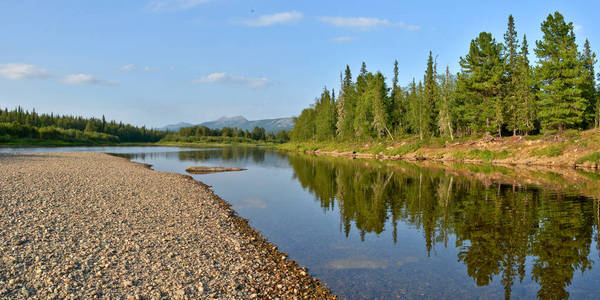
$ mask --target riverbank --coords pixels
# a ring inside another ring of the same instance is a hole
[[[155,171],[124,159],[100,153],[52,153],[19,155],[0,154],[0,212],[3,216],[0,220],[0,298],[90,298],[99,297],[122,298],[244,298],[334,298],[326,287],[278,250],[251,227],[246,220],[237,216],[227,203],[210,191],[209,187],[183,175]]]
[[[411,135],[398,141],[374,142],[304,142],[288,143],[275,147],[281,150],[301,152],[322,155],[341,156],[359,158],[370,158],[415,161],[427,160],[445,162],[488,163],[500,165],[523,165],[585,168],[598,169],[600,161],[600,130],[596,129],[581,132],[571,131],[555,135],[543,136],[487,138],[467,138],[452,140],[439,138],[422,141]]]

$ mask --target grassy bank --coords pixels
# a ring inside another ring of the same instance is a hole
[[[597,168],[600,161],[600,129],[583,131],[566,131],[562,133],[549,135],[505,137],[500,138],[484,137],[473,137],[456,139],[452,140],[448,138],[436,138],[421,140],[414,136],[405,136],[395,140],[375,141],[362,141],[344,142],[332,141],[318,142],[314,141],[304,142],[292,142],[275,146],[277,149],[339,156],[372,157],[388,159],[448,161],[504,164],[552,166],[561,166],[593,168]]]

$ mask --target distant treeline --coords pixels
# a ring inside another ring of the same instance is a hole
[[[184,127],[175,133],[168,133],[162,141],[181,142],[220,142],[224,141],[243,142],[263,141],[282,142],[289,141],[288,131],[280,131],[275,134],[270,133],[266,133],[264,128],[260,127],[255,127],[252,131],[235,128],[225,127],[221,129],[212,129],[205,126],[195,126],[191,127]]]
[[[413,80],[407,87],[398,86],[399,62],[394,62],[394,72],[391,89],[387,86],[385,78],[381,72],[374,73],[368,72],[364,61],[355,82],[348,65],[340,76],[341,86],[338,97],[326,88],[312,107],[303,110],[289,135],[293,141],[322,140],[367,140],[375,138],[393,138],[407,134],[417,135],[422,139],[438,136],[452,138],[457,136],[504,135],[523,135],[554,132],[569,129],[586,129],[600,126],[600,104],[594,69],[596,58],[587,39],[581,53],[577,48],[573,22],[566,23],[561,14],[557,12],[549,15],[541,25],[542,39],[536,42],[535,52],[538,64],[531,65],[528,58],[529,48],[525,34],[519,42],[513,16],[508,17],[508,28],[504,36],[504,43],[497,42],[490,33],[483,32],[471,42],[469,52],[460,59],[461,71],[456,75],[451,74],[448,67],[442,75],[438,71],[437,64],[430,51],[424,78],[420,81]]]
[[[164,132],[143,127],[138,127],[128,124],[118,123],[114,121],[106,122],[104,115],[101,119],[49,114],[39,114],[34,110],[31,112],[27,111],[20,107],[10,111],[6,108],[0,111],[0,142],[8,142],[17,139],[27,139],[60,141],[76,143],[107,143],[130,142],[156,142],[165,136]]]

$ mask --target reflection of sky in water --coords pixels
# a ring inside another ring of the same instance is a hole
[[[219,173],[191,176],[209,185],[220,196],[232,204],[234,209],[280,248],[344,298],[503,298],[505,293],[503,272],[487,270],[489,262],[507,261],[507,255],[494,260],[496,253],[508,253],[514,239],[500,227],[487,227],[492,215],[510,219],[513,214],[520,213],[522,219],[533,220],[530,230],[525,233],[533,244],[545,238],[542,233],[534,234],[537,226],[551,226],[543,222],[558,215],[553,209],[561,208],[564,214],[585,212],[579,227],[590,231],[584,236],[581,257],[596,261],[600,259],[595,240],[597,234],[592,211],[593,205],[578,198],[563,197],[558,201],[545,200],[532,208],[499,213],[514,203],[523,203],[523,199],[509,199],[509,193],[494,187],[473,192],[478,185],[457,177],[448,182],[445,176],[425,174],[414,168],[408,174],[371,171],[365,163],[285,154],[253,148],[224,148],[184,149],[165,147],[101,147],[77,149],[80,151],[99,151],[115,153],[129,153],[132,160],[153,165],[153,169],[184,174],[186,168],[194,165],[211,166],[242,167],[248,171]],[[569,272],[573,279],[566,289],[572,298],[594,298],[600,290],[600,269],[593,266],[582,274],[579,266]],[[512,298],[535,299],[540,286],[533,278],[535,257],[528,253],[523,264],[525,275],[521,283],[519,274],[514,277],[511,292]],[[458,198],[449,201],[445,195],[467,193],[479,200],[473,202],[476,206],[460,206],[465,202]],[[491,281],[479,287],[473,278],[490,271]],[[340,195],[365,195],[361,201],[339,200]],[[353,183],[341,188],[344,181],[374,187],[352,191]],[[555,225],[568,231],[573,226],[571,220]],[[532,192],[533,198],[521,191],[527,201],[534,201],[542,192]],[[461,252],[488,253],[459,259]],[[495,198],[504,199],[496,206],[484,204]],[[50,148],[57,151],[69,151],[73,148]],[[45,153],[49,148],[28,150]],[[387,194],[377,195],[378,189],[385,190]],[[426,217],[429,211],[436,212],[431,218]],[[557,245],[547,245],[550,252]],[[419,194],[423,201],[415,200]],[[557,228],[547,227],[549,231]]]

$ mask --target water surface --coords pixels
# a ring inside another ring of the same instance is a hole
[[[191,176],[211,186],[218,195],[232,204],[234,209],[293,259],[323,281],[337,294],[346,299],[427,299],[436,298],[493,299],[509,297],[514,299],[551,298],[595,299],[600,292],[600,273],[596,263],[599,259],[598,240],[599,208],[596,201],[571,190],[563,191],[528,185],[510,185],[487,180],[482,176],[462,176],[444,169],[428,168],[401,162],[385,163],[369,160],[357,160],[284,153],[250,147],[228,148],[114,147],[78,147],[76,151],[98,151],[124,154],[134,161],[151,164],[155,170],[184,173],[186,168],[192,165],[242,167],[248,171],[208,174]],[[0,149],[4,152],[25,151],[30,152],[73,151],[73,148],[27,148],[23,149]]]

